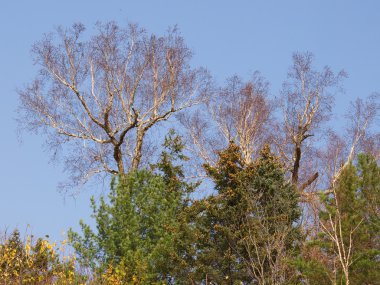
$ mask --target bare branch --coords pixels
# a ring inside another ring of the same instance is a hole
[[[313,56],[309,53],[300,54],[296,52],[293,56],[293,65],[290,70],[288,76],[288,80],[284,83],[282,92],[283,98],[284,129],[286,133],[285,140],[283,144],[283,148],[290,145],[289,149],[292,153],[292,160],[287,162],[291,171],[291,177],[292,183],[298,187],[300,191],[303,191],[316,179],[314,174],[305,180],[307,181],[298,186],[301,177],[299,177],[302,159],[305,151],[305,142],[311,137],[315,135],[321,125],[329,119],[334,96],[329,91],[337,86],[345,73],[342,71],[336,75],[326,66],[321,72],[313,70],[312,66]],[[285,149],[284,153],[288,152]]]
[[[48,134],[47,141],[55,153],[63,144],[67,145],[66,165],[76,179],[84,181],[92,175],[103,172],[112,173],[123,173],[131,167],[138,168],[144,155],[142,151],[144,140],[150,133],[150,129],[173,115],[202,101],[207,95],[210,77],[205,69],[192,69],[189,64],[192,54],[177,31],[170,31],[164,36],[149,35],[134,24],[125,28],[111,22],[97,25],[97,32],[87,40],[83,40],[84,26],[78,23],[70,29],[59,28],[55,34],[50,34],[32,47],[36,63],[40,68],[39,74],[34,82],[19,92],[21,100],[19,120],[22,128],[30,130],[41,130]],[[84,144],[87,151],[83,151]]]

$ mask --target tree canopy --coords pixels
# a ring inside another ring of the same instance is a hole
[[[6,284],[13,282],[29,284],[138,284],[257,284],[261,285],[362,284],[380,284],[379,204],[380,198],[380,171],[379,94],[350,103],[344,130],[335,130],[329,122],[334,112],[334,96],[341,88],[344,71],[335,72],[329,67],[318,68],[311,53],[295,53],[281,92],[273,96],[269,89],[269,84],[258,71],[247,81],[235,74],[223,84],[216,84],[205,69],[191,67],[192,53],[175,27],[162,36],[151,35],[136,25],[120,26],[113,22],[97,24],[93,35],[87,35],[83,24],[75,24],[69,29],[59,28],[35,44],[32,51],[39,71],[34,80],[20,91],[19,121],[22,128],[46,134],[46,143],[56,152],[62,150],[67,168],[70,172],[69,185],[78,185],[102,173],[107,174],[111,182],[110,191],[99,199],[92,198],[91,203],[95,228],[80,220],[81,232],[70,230],[68,236],[76,257],[67,261],[43,238],[34,242],[22,241],[17,231],[0,242],[0,274]]]

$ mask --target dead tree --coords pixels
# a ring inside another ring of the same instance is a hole
[[[85,182],[94,174],[102,172],[117,174],[138,168],[144,155],[143,147],[150,130],[161,122],[169,119],[173,114],[199,103],[205,98],[209,79],[208,73],[203,69],[192,69],[189,64],[192,54],[177,31],[173,29],[163,36],[148,35],[144,30],[132,24],[124,28],[112,22],[104,24],[97,24],[96,33],[90,37],[84,34],[85,28],[82,24],[76,24],[70,29],[59,28],[56,32],[48,35],[34,45],[32,50],[39,72],[34,81],[19,92],[20,97],[19,120],[21,127],[30,131],[41,131],[47,135],[47,143],[54,151],[59,150],[62,145],[68,145],[64,152],[66,165],[73,176],[73,180]]]

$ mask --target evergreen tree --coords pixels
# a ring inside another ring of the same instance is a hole
[[[244,165],[239,147],[232,142],[227,149],[218,153],[219,160],[215,167],[205,165],[205,169],[214,182],[216,194],[210,197],[194,202],[189,211],[194,222],[197,237],[196,246],[197,250],[194,273],[194,279],[199,282],[206,281],[218,284],[285,284],[292,276],[290,268],[287,264],[288,258],[293,256],[300,237],[296,223],[300,215],[297,195],[293,186],[285,180],[284,172],[276,157],[271,154],[269,147],[265,147],[257,161],[250,165]],[[260,263],[261,269],[255,266]]]
[[[247,281],[248,276],[239,260],[239,256],[236,250],[237,246],[237,240],[234,231],[237,227],[236,223],[239,219],[241,211],[242,201],[241,188],[239,188],[245,167],[243,163],[240,148],[232,142],[228,148],[218,153],[219,159],[215,167],[204,165],[206,171],[215,184],[216,194],[201,200],[195,201],[190,210],[191,218],[194,222],[196,235],[196,247],[197,249],[195,262],[194,279],[199,282],[206,281],[217,284],[233,284]]]
[[[318,240],[312,242],[314,249],[310,246],[309,250],[319,250],[318,259],[308,261],[319,266],[321,279],[311,274],[310,270],[305,270],[304,274],[308,280],[309,284],[369,284],[380,284],[380,242],[379,238],[380,228],[379,202],[380,198],[380,169],[374,158],[368,155],[360,154],[356,165],[348,164],[343,170],[331,194],[321,196],[322,207],[320,213],[320,224],[321,232]],[[321,283],[320,280],[328,276],[329,282]]]
[[[186,159],[181,153],[183,145],[180,139],[171,132],[165,143],[169,151],[162,153],[160,162],[152,166],[152,170],[143,170],[131,172],[114,180],[107,201],[104,197],[100,199],[99,205],[92,199],[93,216],[96,222],[97,231],[93,232],[88,225],[81,222],[83,236],[70,230],[69,235],[73,245],[84,265],[88,266],[100,274],[111,271],[120,278],[122,284],[137,282],[141,284],[169,284],[174,282],[173,276],[175,261],[179,259],[181,245],[180,241],[181,233],[180,213],[187,202],[189,193],[193,191],[194,185],[188,184],[183,181],[182,166],[173,164],[175,159]]]
[[[299,200],[295,187],[285,179],[285,172],[277,157],[272,154],[268,146],[265,146],[261,152],[259,157],[252,166],[249,167],[248,178],[243,179],[244,199],[247,206],[246,211],[243,215],[243,222],[241,226],[242,230],[237,232],[240,236],[239,243],[241,247],[241,252],[242,259],[249,272],[254,284],[295,284],[297,281],[297,275],[294,268],[290,264],[298,255],[298,251],[301,241],[300,229],[298,221],[301,213],[298,204]]]

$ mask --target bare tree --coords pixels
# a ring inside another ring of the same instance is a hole
[[[219,150],[225,147],[232,141],[241,147],[244,162],[247,164],[251,163],[263,146],[270,138],[271,130],[270,126],[273,119],[273,115],[274,105],[268,97],[268,84],[258,72],[255,72],[250,80],[245,83],[239,76],[234,76],[228,79],[225,87],[219,88],[204,107],[206,112],[196,112],[190,116],[182,116],[182,122],[189,131],[190,139],[196,153],[207,163],[211,165],[215,163],[213,155]]]
[[[227,86],[221,89],[217,100],[212,101],[210,105],[210,110],[213,118],[216,123],[221,134],[226,142],[233,141],[241,147],[244,163],[248,164],[252,162],[253,158],[262,148],[268,137],[270,132],[269,125],[273,109],[273,105],[268,99],[268,84],[257,71],[248,82],[243,82],[239,77],[235,76],[231,78],[227,81]]]
[[[379,122],[380,106],[379,100],[380,98],[379,94],[374,94],[363,100],[360,97],[350,104],[350,107],[345,117],[348,118],[346,131],[340,134],[329,130],[327,144],[324,149],[320,150],[318,155],[321,162],[321,171],[325,176],[325,180],[322,184],[326,193],[331,193],[339,177],[346,166],[353,162],[356,156],[361,152],[370,154],[377,159],[380,157],[380,135],[377,127]]]
[[[315,136],[320,130],[321,125],[329,119],[333,102],[333,90],[346,74],[342,71],[335,75],[328,67],[324,67],[322,71],[317,71],[313,69],[312,64],[313,56],[309,53],[295,53],[293,56],[293,65],[290,69],[288,75],[288,79],[284,84],[282,92],[283,99],[284,129],[285,137],[279,148],[289,167],[292,183],[297,186],[300,192],[303,192],[309,185],[313,183],[318,176],[318,172],[308,173],[306,177],[300,177],[301,165],[302,158],[306,156],[311,147],[309,138]]]
[[[349,120],[348,127],[346,131],[346,136],[345,140],[347,141],[348,151],[347,158],[342,168],[352,162],[355,156],[361,151],[371,154],[376,158],[380,158],[380,145],[379,130],[373,130],[373,125],[380,122],[379,118],[380,110],[380,101],[379,103],[380,95],[378,94],[373,94],[364,100],[358,97],[353,103],[352,101],[346,116]]]
[[[36,43],[32,49],[36,63],[40,69],[39,74],[33,82],[19,92],[21,102],[19,110],[21,127],[31,131],[41,131],[47,134],[47,143],[56,151],[64,144],[69,146],[66,150],[65,162],[75,181],[85,182],[94,174],[102,172],[115,174],[124,173],[131,168],[138,168],[144,155],[143,148],[150,129],[180,111],[204,100],[209,83],[209,74],[203,69],[192,69],[189,64],[192,54],[176,30],[172,29],[164,36],[149,35],[137,26],[130,24],[125,28],[112,22],[104,24],[97,24],[96,34],[89,38],[84,35],[85,27],[81,24],[76,24],[70,29],[59,28],[56,32],[45,36],[43,40]]]

